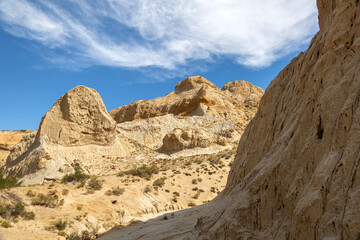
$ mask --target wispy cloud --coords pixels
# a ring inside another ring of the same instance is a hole
[[[186,66],[189,62],[199,60],[210,60],[217,56],[224,56],[229,57],[240,64],[250,67],[262,67],[267,66],[284,55],[297,49],[317,31],[317,13],[315,0],[230,0],[216,1],[194,0],[179,0],[175,1],[163,0],[105,0],[101,1],[83,0],[64,0],[60,1],[32,0],[0,0],[0,18],[3,29],[13,35],[35,41],[47,48],[59,50],[46,57],[51,61],[64,66],[82,67],[96,65],[119,67],[158,67],[171,70]]]

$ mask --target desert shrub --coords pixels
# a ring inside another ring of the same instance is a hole
[[[156,187],[160,187],[160,188],[164,186],[166,178],[167,177],[162,177],[158,179],[153,182],[153,186]]]
[[[2,227],[7,228],[12,227],[12,225],[8,220],[7,222],[6,220],[2,222],[1,225]]]
[[[69,190],[67,189],[63,189],[62,191],[62,195],[67,196],[69,192]]]
[[[173,192],[174,195],[178,197],[180,196],[179,192],[175,192],[177,191]]]
[[[15,217],[16,217],[22,214],[23,212],[24,214],[25,206],[21,203],[19,202],[15,204],[15,206],[11,212],[11,215]]]
[[[86,180],[82,180],[78,183],[80,184],[75,188],[81,188],[85,186],[86,182]]]
[[[87,189],[87,192],[85,193],[90,194],[94,194],[96,192],[92,189]]]
[[[60,220],[55,223],[54,225],[57,230],[62,231],[66,228],[67,224],[68,224],[66,220],[64,220],[64,221],[60,219]]]
[[[112,194],[116,196],[122,195],[125,191],[125,188],[115,187],[117,188],[113,188],[112,190]]]
[[[32,212],[26,212],[25,210],[21,216],[26,220],[34,220],[35,218],[35,213],[31,211]]]
[[[33,197],[37,195],[31,190],[29,190],[26,194],[26,196],[31,197]]]
[[[12,176],[5,177],[4,168],[0,168],[0,190],[2,189],[6,189],[20,186],[22,182],[17,179],[16,177]]]
[[[214,193],[216,192],[215,187],[211,187],[210,191]]]
[[[223,165],[223,163],[221,159],[219,158],[209,158],[209,161],[212,166],[219,165]]]
[[[189,208],[190,207],[192,207],[196,206],[196,204],[192,202],[188,203]]]
[[[197,178],[198,183],[199,182],[202,182],[203,179],[201,178]]]
[[[5,205],[0,205],[0,216],[3,218],[7,218],[8,214],[9,216],[10,214],[11,205],[9,204]]]
[[[91,178],[91,179],[88,183],[87,188],[91,190],[97,191],[102,189],[102,182],[96,178],[94,177],[95,178]]]
[[[197,179],[192,179],[192,184],[197,184],[198,183]]]
[[[155,164],[150,166],[145,165],[131,169],[127,171],[120,172],[118,176],[129,175],[145,178],[146,180],[150,180],[153,174],[155,174],[159,173],[159,169]]]
[[[198,199],[199,196],[201,192],[198,190],[197,190],[195,195],[193,197],[194,199]]]
[[[67,235],[66,236],[66,240],[92,240],[94,235],[95,235],[95,233],[91,233],[87,231],[83,231],[81,235],[80,235],[76,233],[71,233]]]
[[[105,193],[105,195],[110,196],[112,195],[112,190],[107,190]]]
[[[75,166],[73,167],[75,172],[70,174],[65,174],[67,175],[63,176],[62,181],[64,183],[76,181],[74,182],[84,182],[90,177],[89,175],[84,173],[82,168],[79,166]]]
[[[199,159],[195,159],[193,162],[197,164],[200,164],[204,161],[200,159]]]
[[[37,197],[32,199],[31,203],[32,205],[36,205],[48,207],[53,208],[57,206],[59,202],[58,197],[57,195],[48,194],[48,195],[43,194],[39,194]]]
[[[70,233],[72,234],[68,234],[66,237],[66,240],[82,240],[80,236],[79,235],[75,233]]]
[[[146,185],[143,191],[145,192],[143,193],[147,193],[151,192],[151,186],[150,185]]]
[[[29,212],[25,211],[25,206],[21,203],[19,202],[14,205],[6,204],[8,205],[0,205],[0,215],[2,218],[10,220],[13,219],[13,220],[20,216],[24,219],[27,220],[32,220],[36,217],[35,216],[34,212]]]
[[[63,231],[60,231],[57,233],[59,236],[66,237],[66,233]]]

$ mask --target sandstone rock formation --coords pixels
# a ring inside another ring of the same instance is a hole
[[[165,158],[205,153],[210,153],[233,148],[237,143],[243,130],[256,111],[263,90],[243,81],[238,81],[225,85],[223,90],[218,89],[215,85],[204,78],[199,76],[188,78],[178,83],[174,92],[164,97],[152,100],[136,102],[109,112],[118,122],[108,114],[100,96],[95,90],[82,86],[78,86],[62,96],[44,116],[38,130],[27,136],[13,149],[6,162],[5,169],[6,174],[21,177],[25,184],[41,183],[45,179],[56,179],[74,170],[72,166],[79,165],[90,174],[114,174],[124,169],[138,165],[150,163],[154,157]]]
[[[140,119],[144,119],[152,117],[165,115],[171,113],[177,116],[183,116],[204,115],[205,113],[217,115],[231,109],[235,110],[238,109],[246,110],[245,104],[249,108],[254,107],[256,108],[260,101],[263,91],[261,88],[253,86],[251,83],[243,81],[237,81],[226,84],[222,90],[217,88],[213,83],[200,76],[194,76],[186,79],[178,83],[175,88],[175,91],[168,94],[166,96],[157,98],[152,100],[138,101],[123,107],[119,107],[109,112],[118,123]],[[253,114],[249,114],[250,119]]]
[[[84,86],[78,86],[67,93],[58,100],[50,110],[46,113],[41,122],[37,136],[37,141],[43,139],[52,143],[64,146],[79,146],[92,144],[103,145],[107,145],[114,142],[116,131],[115,132],[116,123],[108,114],[100,96],[95,90]]]
[[[220,196],[207,205],[180,213],[177,219],[186,218],[186,225],[182,227],[178,226],[181,220],[175,220],[165,224],[158,219],[141,226],[112,232],[100,239],[156,239],[156,235],[167,239],[349,239],[359,239],[360,231],[360,98],[360,2],[356,0],[318,0],[320,31],[315,36],[306,52],[301,53],[286,66],[272,82],[264,95],[256,115],[246,129],[240,141],[236,158],[228,179],[227,186]]]
[[[31,132],[30,130],[22,131],[24,130],[20,131],[0,131],[0,166],[1,166],[5,163],[6,159],[10,152],[15,146],[22,138],[24,134],[32,133]]]
[[[46,178],[54,178],[59,177],[72,170],[71,165],[79,159],[83,159],[83,165],[100,155],[106,156],[111,155],[121,156],[123,151],[122,146],[116,138],[116,123],[108,114],[100,96],[95,90],[82,86],[78,86],[62,96],[44,116],[37,131],[23,138],[10,154],[5,165],[5,174],[23,177],[25,183],[37,183],[41,182]],[[92,171],[91,167],[87,170]]]
[[[180,151],[186,149],[211,147],[215,145],[221,146],[230,145],[238,142],[239,137],[248,123],[255,113],[263,93],[262,89],[257,87],[246,81],[236,81],[228,83],[221,89],[217,88],[213,83],[200,76],[194,76],[186,79],[176,84],[175,91],[164,96],[152,100],[140,101],[135,102],[126,106],[117,108],[109,112],[119,124],[117,130],[121,134],[148,147],[169,153]]]

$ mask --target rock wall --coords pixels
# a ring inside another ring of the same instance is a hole
[[[229,176],[227,186],[221,195],[206,208],[210,210],[199,219],[195,228],[199,239],[359,239],[360,234],[360,106],[360,4],[358,0],[318,0],[320,32],[316,34],[306,52],[301,53],[286,66],[272,82],[263,96],[257,114],[246,129],[240,141],[235,162]]]

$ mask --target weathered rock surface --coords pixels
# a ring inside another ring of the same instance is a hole
[[[251,112],[248,117],[251,119],[253,115],[251,109],[252,107],[256,109],[264,92],[261,88],[253,86],[252,84],[244,81],[235,81],[230,84],[226,84],[222,90],[218,88],[212,83],[206,79],[200,76],[194,76],[186,79],[178,83],[175,88],[175,91],[168,94],[166,96],[157,98],[152,100],[138,101],[123,107],[119,107],[109,112],[112,117],[119,123],[140,119],[144,119],[152,117],[165,115],[170,113],[176,116],[188,116],[209,114],[218,115],[231,110],[242,110],[242,112]]]
[[[204,78],[199,76],[188,78],[178,83],[174,92],[164,97],[140,103],[136,102],[121,108],[115,116],[113,111],[109,112],[119,121],[119,115],[132,116],[129,120],[137,121],[122,121],[118,123],[108,114],[100,96],[95,90],[83,86],[79,86],[71,90],[59,99],[43,118],[37,131],[25,137],[13,150],[7,159],[5,167],[6,174],[21,177],[25,184],[41,183],[45,179],[56,179],[73,170],[72,166],[79,164],[88,173],[97,175],[114,174],[124,169],[138,165],[150,163],[154,157],[167,158],[205,153],[213,153],[234,147],[247,124],[256,111],[263,90],[243,81],[234,82],[225,88],[224,92]],[[248,98],[252,100],[245,104]]]
[[[86,169],[90,172],[94,172],[92,165],[96,168],[96,160],[101,156],[122,156],[125,151],[116,137],[116,123],[108,114],[100,96],[95,90],[82,86],[78,86],[61,97],[45,115],[42,120],[38,130],[24,137],[20,142],[13,150],[7,159],[5,166],[5,171],[7,175],[14,175],[18,177],[22,177],[26,184],[42,182],[46,178],[57,178],[72,170],[71,165],[81,159],[82,166],[91,165]]]
[[[255,86],[248,82],[242,81],[236,81],[228,83],[221,89],[217,88],[213,83],[200,76],[194,76],[186,79],[178,83],[175,87],[175,91],[170,93],[163,97],[145,101],[138,101],[123,107],[117,108],[109,112],[114,118],[119,123],[117,129],[119,133],[137,142],[153,149],[158,149],[162,152],[171,153],[188,149],[214,147],[219,147],[236,143],[247,124],[254,115],[263,93],[262,89]]]
[[[58,100],[50,110],[46,113],[41,122],[37,136],[37,141],[43,140],[64,146],[79,146],[92,144],[103,145],[107,145],[114,142],[116,133],[116,123],[108,114],[105,106],[99,94],[93,89],[82,86],[78,86],[68,92]]]
[[[15,146],[22,138],[24,134],[27,134],[31,132],[30,130],[23,130],[21,131],[0,131],[0,166],[1,166],[5,163],[6,159],[10,152]]]
[[[178,226],[181,220],[167,223],[158,219],[139,226],[109,233],[100,239],[156,239],[157,235],[165,239],[329,239],[359,239],[360,233],[360,75],[360,2],[356,0],[318,0],[320,30],[313,39],[307,51],[298,55],[272,82],[264,95],[256,115],[246,129],[240,141],[236,158],[228,179],[227,186],[218,198],[201,208],[186,211],[177,218],[185,217],[188,223],[197,218],[196,224],[189,224],[185,227]]]

